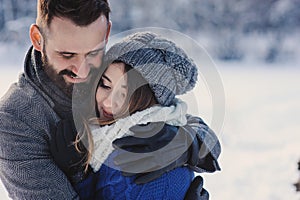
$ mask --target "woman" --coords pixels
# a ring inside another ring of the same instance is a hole
[[[169,132],[174,134],[173,142],[166,145],[157,144],[157,148],[153,153],[160,153],[159,150],[163,148],[171,148],[174,144],[178,145],[185,135],[180,133],[189,130],[184,128],[188,121],[186,114],[187,107],[185,103],[174,97],[192,90],[196,83],[197,77],[197,68],[193,61],[187,57],[183,50],[170,41],[148,32],[132,34],[109,49],[105,57],[105,64],[107,68],[101,77],[96,92],[96,101],[97,119],[91,119],[82,136],[77,141],[77,145],[86,135],[89,140],[86,167],[92,166],[93,171],[86,179],[75,185],[81,199],[183,199],[195,175],[189,167],[179,167],[164,174],[159,178],[145,184],[139,185],[134,183],[135,177],[129,177],[123,176],[121,171],[114,164],[113,160],[117,156],[112,145],[113,140],[132,134],[130,128],[135,125],[139,124],[141,129],[145,128],[149,129],[148,123],[156,124],[150,131],[153,137]],[[189,148],[183,145],[177,153],[179,155],[163,155],[158,165],[152,166],[151,163],[146,163],[145,168],[138,172],[148,172],[162,168],[170,164],[170,158],[177,158]],[[125,150],[137,153],[133,147]],[[127,168],[126,173],[138,173]],[[213,171],[219,168],[217,164]]]

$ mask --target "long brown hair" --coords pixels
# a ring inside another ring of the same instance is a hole
[[[109,121],[104,121],[98,118],[91,118],[83,122],[84,126],[84,130],[80,133],[79,133],[75,142],[75,145],[78,151],[82,152],[80,147],[79,149],[79,141],[85,141],[85,146],[87,150],[86,155],[85,170],[88,170],[88,165],[91,159],[93,150],[94,150],[92,135],[90,130],[89,125],[97,125],[101,126],[111,124],[121,118],[131,115],[136,112],[144,110],[158,103],[149,85],[146,80],[142,76],[142,75],[129,65],[125,64],[124,72],[127,74],[127,82],[128,90],[126,100],[123,106],[121,114],[114,116],[114,119]],[[112,63],[124,63],[117,60]]]

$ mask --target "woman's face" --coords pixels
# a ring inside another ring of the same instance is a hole
[[[96,98],[97,106],[100,116],[100,120],[111,120],[115,117],[113,116],[121,113],[123,106],[126,101],[128,91],[127,88],[127,76],[125,72],[125,63],[114,63],[109,65],[109,66],[102,76],[96,92]]]

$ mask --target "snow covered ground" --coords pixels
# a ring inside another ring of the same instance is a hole
[[[299,175],[297,169],[297,162],[300,157],[300,152],[299,148],[300,144],[300,103],[300,68],[285,63],[273,65],[260,64],[254,63],[216,63],[222,79],[225,91],[226,105],[226,115],[222,132],[218,134],[220,138],[222,146],[222,153],[220,157],[220,163],[223,171],[216,173],[203,175],[205,180],[205,186],[209,191],[212,200],[230,200],[235,199],[240,200],[287,200],[285,199],[294,200],[300,199],[300,194],[295,192],[293,185]],[[2,96],[10,84],[17,79],[18,74],[21,70],[22,58],[17,61],[11,62],[5,62],[1,61],[0,68],[0,96]],[[7,193],[1,183],[0,188],[0,199],[4,200],[8,199]],[[209,123],[210,117],[205,111],[202,117]],[[209,107],[209,103],[203,102],[198,102],[205,110],[205,106]]]
[[[220,73],[222,77],[225,90],[226,100],[226,116],[223,131],[220,138],[222,143],[223,150],[220,159],[222,171],[218,173],[210,175],[205,175],[206,186],[211,195],[211,199],[239,199],[246,200],[250,199],[263,200],[291,200],[300,199],[300,193],[296,194],[293,184],[299,176],[297,169],[297,162],[300,157],[300,152],[299,148],[300,142],[300,120],[299,116],[300,112],[300,78],[299,80],[300,70],[287,65],[279,64],[275,66],[254,66],[253,64],[237,63],[236,65],[228,66],[222,66],[219,64]]]

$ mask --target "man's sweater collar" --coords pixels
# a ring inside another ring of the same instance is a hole
[[[52,80],[48,77],[44,71],[41,57],[41,53],[35,50],[32,46],[28,52],[26,56],[24,66],[24,70],[25,76],[28,80],[41,94],[53,107],[56,113],[62,118],[69,117],[69,114],[71,114],[72,104],[72,100],[60,90]]]

